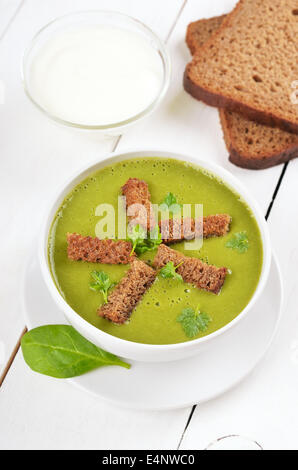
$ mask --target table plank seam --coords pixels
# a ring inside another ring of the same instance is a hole
[[[190,423],[195,410],[197,406],[198,405],[193,405],[190,413],[187,419],[186,424],[183,431],[177,447],[177,450],[179,450],[185,435],[187,431],[188,427]]]
[[[4,38],[7,32],[17,16],[23,6],[25,2],[25,0],[20,0],[20,2],[16,8],[16,9],[10,18],[8,22],[1,35],[0,36],[0,41]]]
[[[21,340],[23,336],[27,331],[27,327],[24,327],[24,328],[12,352],[8,360],[3,372],[0,377],[0,389],[11,367],[18,352],[20,348],[20,346]]]
[[[277,184],[273,193],[272,198],[268,207],[265,217],[266,220],[268,220],[276,198],[278,193],[284,177],[288,166],[290,162],[286,162],[284,165],[278,180]]]

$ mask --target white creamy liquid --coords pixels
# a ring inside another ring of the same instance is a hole
[[[127,30],[108,27],[91,27],[68,32],[59,33],[43,45],[32,61],[30,71],[30,92],[35,101],[50,114],[73,123],[88,125],[104,125],[119,122],[130,118],[146,109],[156,98],[161,87],[163,79],[163,67],[161,59],[158,53],[145,38],[138,34]]]

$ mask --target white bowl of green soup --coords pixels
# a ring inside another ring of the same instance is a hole
[[[257,204],[237,179],[221,167],[198,158],[166,151],[146,150],[136,150],[116,153],[79,171],[60,190],[49,207],[41,233],[39,250],[42,273],[49,291],[69,322],[86,338],[103,349],[131,360],[155,362],[181,359],[196,354],[225,334],[248,314],[265,286],[270,268],[271,250],[268,229],[263,215]],[[129,201],[142,203],[141,207],[159,208],[152,226],[150,217],[146,228],[138,208],[132,216],[128,211]],[[183,224],[179,238],[173,228],[182,220]],[[168,224],[165,236],[163,223]]]

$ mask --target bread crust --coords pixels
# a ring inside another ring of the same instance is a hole
[[[288,149],[283,152],[270,157],[270,159],[266,158],[256,159],[252,159],[241,155],[236,151],[232,148],[230,148],[229,153],[229,160],[234,164],[239,167],[248,169],[259,170],[266,169],[280,164],[285,163],[293,159],[298,157],[298,149],[292,150]]]
[[[275,116],[271,113],[265,113],[236,100],[208,90],[194,83],[189,75],[192,62],[190,62],[186,67],[184,74],[183,83],[184,89],[192,96],[198,100],[203,102],[208,105],[219,108],[224,108],[230,111],[240,113],[249,119],[271,127],[278,127],[283,130],[291,133],[298,134],[298,125],[285,119]]]

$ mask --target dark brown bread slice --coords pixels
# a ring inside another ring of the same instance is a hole
[[[234,10],[227,17],[214,35],[205,43],[200,52],[186,68],[184,79],[185,89],[193,96],[212,106],[223,107],[240,113],[251,119],[267,125],[277,126],[289,132],[298,133],[298,107],[291,101],[290,97],[292,90],[291,85],[298,75],[298,62],[297,39],[298,27],[297,0],[240,0]]]
[[[181,275],[184,281],[194,285],[198,288],[217,294],[219,293],[224,283],[227,272],[227,267],[218,267],[204,263],[200,259],[188,257],[177,251],[172,249],[162,243],[159,247],[153,263],[153,266],[158,269],[161,268],[171,261],[172,261],[176,267],[182,261],[184,262],[177,268],[177,272]]]
[[[98,315],[107,319],[115,323],[123,323],[128,320],[133,310],[154,281],[157,273],[148,265],[136,258],[134,258],[128,271],[125,276],[117,285],[108,297],[108,303],[101,306],[98,310]]]
[[[238,166],[251,169],[265,169],[298,157],[298,135],[286,132],[278,128],[274,128],[260,124],[254,121],[251,121],[236,113],[220,108],[219,112],[221,124],[223,130],[225,143],[229,152],[229,158],[231,162]]]
[[[146,214],[143,213],[143,209],[137,210],[137,207],[134,215],[128,218],[131,220],[134,220],[136,224],[140,224],[149,231],[155,227],[155,220],[153,211],[152,206],[150,201],[151,197],[148,186],[146,182],[137,178],[129,178],[122,188],[122,193],[126,198],[126,208],[135,204],[139,204],[146,209]]]
[[[201,230],[200,223],[197,223],[197,228],[195,225],[195,219],[191,218],[184,218],[181,223],[180,219],[173,219],[163,220],[159,222],[160,231],[163,239],[163,243],[168,244],[175,243],[185,239],[190,240],[195,237],[195,230],[198,229],[198,233],[200,236]],[[231,216],[227,214],[216,214],[203,217],[203,237],[206,238],[223,236],[229,231],[231,220]]]
[[[73,233],[68,233],[67,236],[68,249],[67,247],[68,258],[76,261],[80,260],[94,263],[113,264],[127,264],[131,262],[132,256],[130,256],[132,245],[131,243],[123,240],[115,241],[107,239],[101,240],[97,238],[93,238],[89,236],[85,237],[79,234]]]
[[[230,161],[235,164],[241,167],[253,169],[262,169],[271,167],[289,160],[298,157],[298,136],[279,129],[266,126],[250,120],[237,113],[221,108],[219,111],[220,119],[224,135],[225,142],[230,155]],[[200,20],[192,23],[187,27],[186,40],[187,44],[192,54],[200,53],[200,49],[218,28],[226,16],[223,16]]]

